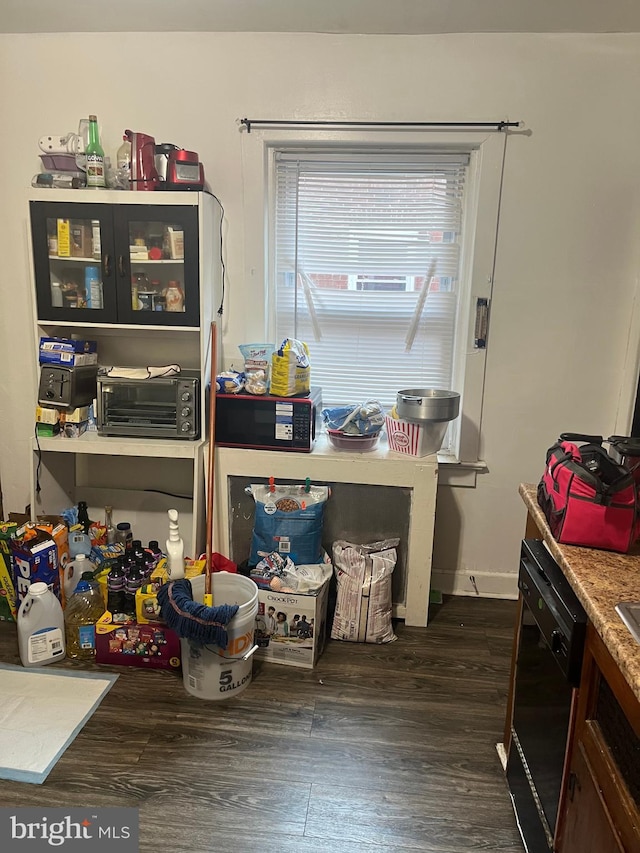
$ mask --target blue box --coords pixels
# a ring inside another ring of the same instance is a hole
[[[51,587],[56,596],[60,599],[60,583],[58,553],[56,542],[49,536],[41,532],[29,541],[21,537],[10,541],[10,545],[14,584],[16,596],[16,604],[18,608],[26,595],[31,584],[37,582],[43,582]]]
[[[77,366],[97,363],[97,342],[59,338],[40,337],[39,360],[41,364],[63,364],[67,366]]]

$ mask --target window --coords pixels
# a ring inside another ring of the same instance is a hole
[[[290,336],[306,341],[310,347],[314,382],[322,387],[324,404],[334,406],[375,398],[388,408],[394,404],[397,390],[408,387],[452,388],[455,328],[459,300],[464,188],[469,155],[410,156],[357,154],[295,154],[280,151],[275,154],[276,181],[274,258],[277,341]]]
[[[425,134],[416,132],[387,134],[358,133],[359,139],[337,134],[325,143],[316,132],[252,131],[244,146],[245,188],[264,187],[263,202],[251,189],[246,196],[247,256],[251,276],[259,272],[262,251],[267,295],[265,337],[278,345],[286,336],[305,340],[310,348],[313,384],[322,386],[324,406],[376,399],[390,408],[400,388],[444,387],[462,393],[462,415],[452,425],[442,450],[453,459],[474,462],[479,458],[485,350],[473,347],[477,299],[490,299],[505,136],[498,133]]]

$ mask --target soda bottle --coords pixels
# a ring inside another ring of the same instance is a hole
[[[102,188],[106,187],[104,157],[104,151],[100,143],[97,119],[95,115],[89,115],[89,132],[88,141],[86,149],[86,159],[87,187],[91,188]]]
[[[136,612],[135,598],[137,590],[141,588],[145,580],[143,571],[139,566],[135,565],[130,568],[126,578],[124,596],[124,610],[127,616],[134,617]]]
[[[95,655],[95,625],[104,612],[104,601],[97,581],[80,580],[64,611],[66,649],[68,658],[91,660]]]
[[[83,533],[88,534],[91,521],[88,514],[88,509],[86,501],[78,501],[78,523],[83,526]]]
[[[112,615],[114,622],[120,622],[124,621],[125,606],[125,572],[121,565],[115,564],[110,570],[107,576],[107,609]]]
[[[153,555],[156,566],[158,564],[163,555],[161,550],[159,546],[159,542],[156,540],[150,540],[148,544],[148,551]]]

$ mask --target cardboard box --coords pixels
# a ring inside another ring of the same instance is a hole
[[[36,435],[39,437],[54,437],[59,435],[61,430],[59,423],[54,424],[38,423],[36,425]]]
[[[120,624],[112,622],[112,614],[106,611],[96,625],[96,663],[160,669],[178,669],[181,665],[179,636],[162,624],[156,623],[141,624],[134,622]]]
[[[46,533],[35,530],[35,535],[28,540],[23,534],[19,538],[10,541],[13,577],[16,596],[16,606],[19,608],[31,584],[35,582],[43,582],[50,586],[58,598],[60,598],[60,582],[58,562],[58,550],[56,542]]]
[[[58,253],[58,257],[71,257],[71,244],[70,221],[67,219],[57,219],[57,231]]]
[[[91,223],[85,220],[70,220],[70,252],[72,257],[92,258],[93,254],[93,244]]]
[[[64,423],[75,423],[77,424],[88,421],[89,417],[89,406],[84,406],[69,410],[62,411],[60,414],[60,420]]]
[[[58,425],[61,417],[61,413],[58,409],[38,406],[36,408],[36,423],[43,425],[54,426]]]
[[[0,522],[0,621],[15,621],[17,612],[15,590],[12,575],[12,569],[10,547],[10,541],[18,526],[16,523],[6,522]]]
[[[327,579],[316,595],[291,593],[281,593],[259,588],[259,601],[256,619],[255,642],[259,647],[255,654],[255,658],[271,662],[310,669],[314,668],[325,645],[328,595],[330,579]],[[278,632],[283,628],[276,628],[276,633],[270,633],[273,626],[270,622],[269,613],[270,607],[278,625],[286,624],[277,620],[277,613],[285,613],[288,636]],[[297,624],[294,620],[297,615]]]
[[[84,421],[79,423],[69,422],[65,422],[61,424],[62,436],[65,438],[78,438],[86,432],[88,427],[88,421]]]
[[[62,364],[66,366],[74,366],[90,364],[97,364],[97,345],[96,341],[79,340],[62,338],[41,337],[39,347],[39,364]]]

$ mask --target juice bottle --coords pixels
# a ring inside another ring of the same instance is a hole
[[[82,579],[77,585],[73,594],[68,601],[64,614],[67,657],[89,660],[95,656],[95,624],[104,613],[104,601],[98,583]]]

